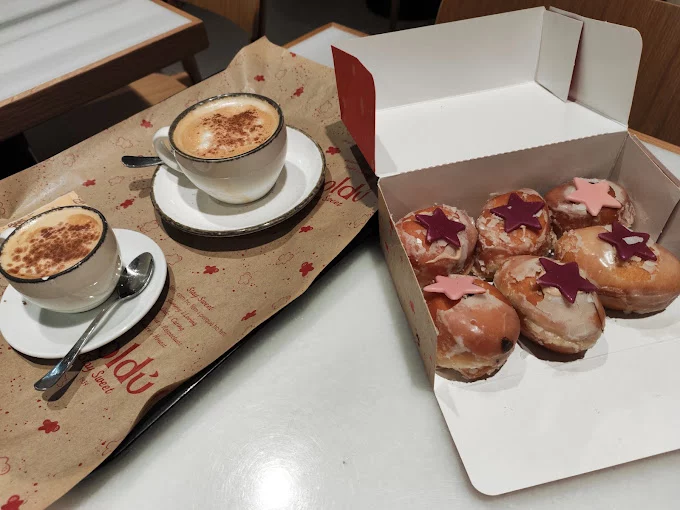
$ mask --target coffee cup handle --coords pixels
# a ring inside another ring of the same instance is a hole
[[[169,149],[167,144],[169,140],[169,127],[166,126],[158,130],[153,137],[153,146],[158,156],[163,162],[167,166],[174,170],[182,172],[174,157],[174,153]]]

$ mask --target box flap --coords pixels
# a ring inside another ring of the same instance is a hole
[[[627,125],[633,98],[642,48],[642,40],[638,31],[633,28],[587,18],[558,9],[552,8],[550,10],[583,22],[581,40],[569,97],[578,102],[622,124]]]
[[[338,42],[333,51],[342,118],[372,168],[381,176],[581,138],[624,131],[631,104],[640,52],[639,34],[631,29],[574,17],[568,13],[549,12],[540,7],[375,36]],[[620,62],[625,71],[615,73],[608,69]],[[589,28],[589,37],[584,45],[583,38],[586,23]],[[575,85],[577,69],[580,73],[579,83]],[[368,112],[369,104],[374,104],[374,112]],[[607,86],[615,89],[610,95]]]
[[[357,58],[335,47],[332,47],[337,87],[342,120],[354,139],[371,168],[375,169],[375,130],[376,96],[373,76]]]
[[[539,57],[535,80],[563,101],[567,100],[570,87],[583,24],[582,21],[548,11],[544,15]]]

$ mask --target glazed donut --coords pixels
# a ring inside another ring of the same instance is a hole
[[[576,264],[569,266],[564,266],[549,259],[531,256],[517,256],[507,260],[501,269],[495,275],[494,284],[515,308],[520,318],[522,335],[550,350],[561,353],[580,353],[592,347],[601,335],[605,324],[605,313],[597,294],[591,291],[586,292],[579,289],[595,289],[593,285],[582,277]],[[548,285],[555,277],[556,272],[563,269],[571,272],[567,280],[571,287],[566,289],[567,294],[575,299],[571,305],[561,289]]]
[[[553,229],[558,237],[569,230],[596,225],[607,225],[617,221],[628,227],[633,225],[635,217],[635,208],[628,194],[624,188],[617,184],[607,180],[574,178],[574,180],[563,184],[551,190],[546,194],[545,199],[551,213]]]
[[[491,375],[502,367],[512,352],[518,339],[520,331],[520,322],[516,312],[504,296],[490,284],[472,276],[453,275],[446,277],[439,276],[435,284],[425,287],[424,294],[429,311],[438,332],[437,349],[437,365],[442,368],[454,369],[465,379],[472,380]]]
[[[436,276],[454,274],[467,274],[470,270],[477,240],[477,232],[472,219],[466,212],[447,205],[436,205],[412,212],[396,222],[395,227],[419,282],[422,287],[433,282]]]
[[[538,192],[530,189],[521,189],[491,198],[485,205],[477,221],[479,239],[476,250],[473,271],[475,275],[487,280],[493,279],[494,274],[509,257],[520,255],[546,255],[553,245],[554,237],[551,230],[549,213],[542,198]]]
[[[680,294],[680,262],[671,252],[649,240],[649,234],[630,231],[618,223],[607,226],[595,226],[569,231],[556,244],[556,257],[565,262],[576,262],[587,277],[598,286],[598,295],[606,308],[632,313],[648,313],[663,310]],[[623,253],[618,250],[617,243],[623,248]]]

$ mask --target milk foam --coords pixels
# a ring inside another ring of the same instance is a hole
[[[65,208],[48,213],[26,223],[5,242],[0,253],[0,264],[7,273],[18,278],[30,279],[45,278],[70,268],[82,260],[96,247],[103,232],[103,224],[98,214],[87,209],[79,208]]]
[[[274,134],[279,123],[279,116],[277,110],[267,102],[250,96],[236,96],[212,101],[191,110],[177,125],[173,133],[173,142],[180,151],[198,158],[215,159],[227,158],[239,155],[254,149],[266,142]]]

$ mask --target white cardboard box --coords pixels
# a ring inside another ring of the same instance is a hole
[[[435,373],[436,332],[411,267],[392,225],[410,211],[442,202],[462,208],[476,218],[490,194],[529,186],[542,193],[576,176],[609,178],[622,184],[631,194],[638,212],[635,229],[645,231],[680,256],[680,183],[627,132],[626,125],[632,102],[642,43],[636,30],[542,8],[536,8],[343,42],[333,49],[342,117],[366,159],[379,177],[380,230],[390,271],[447,424],[473,485],[482,493],[496,495],[611,466],[680,448],[680,373],[675,365],[680,357],[680,299],[662,313],[646,317],[609,317],[604,335],[582,360],[566,363],[547,362],[518,347],[504,367],[491,379],[470,383],[450,381]]]

